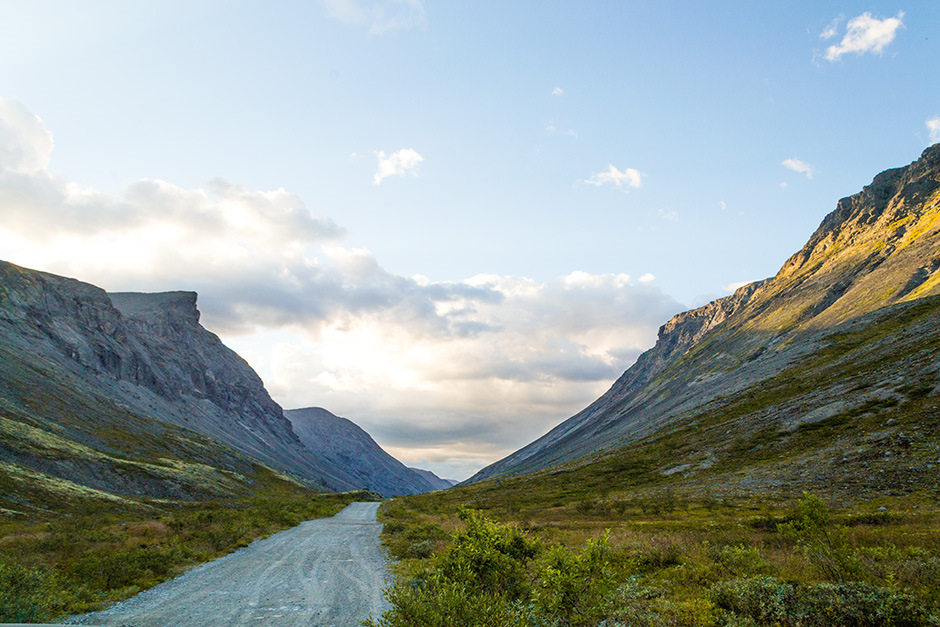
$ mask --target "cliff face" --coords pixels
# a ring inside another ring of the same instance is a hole
[[[908,310],[906,305],[940,294],[940,143],[926,150],[919,160],[906,167],[885,171],[858,194],[841,200],[800,251],[790,258],[775,277],[740,288],[730,296],[678,315],[661,328],[656,345],[640,357],[601,398],[530,445],[484,469],[468,481],[476,481],[495,476],[523,474],[621,447],[684,420],[690,420],[721,400],[755,393],[788,368],[816,355],[848,328],[883,323],[885,317]],[[845,390],[836,380],[820,381],[818,390],[802,399],[782,399],[779,406],[762,408],[762,426],[772,417],[785,422],[795,420],[793,407],[810,416],[817,409],[838,403],[864,403],[865,395],[842,401]],[[923,373],[901,363],[897,370],[886,369],[882,376],[903,380]],[[892,345],[884,345],[882,360],[891,360]],[[910,347],[900,340],[893,348]],[[878,379],[879,372],[871,372],[869,378]]]
[[[323,408],[306,408],[284,411],[304,446],[318,457],[324,459],[348,481],[356,486],[368,489],[388,497],[410,494],[417,494],[439,489],[418,472],[407,467],[387,453],[362,429],[347,419],[336,416]]]
[[[0,347],[4,354],[2,399],[10,413],[21,412],[31,425],[44,430],[66,428],[70,439],[112,453],[133,454],[133,447],[124,444],[144,433],[155,436],[175,425],[218,441],[250,457],[330,491],[353,487],[301,444],[279,406],[271,399],[251,367],[200,325],[194,292],[174,292],[162,294],[107,294],[103,290],[81,282],[0,262]],[[89,416],[75,410],[89,401],[110,409]],[[27,458],[10,443],[0,454],[28,465]],[[62,393],[62,387],[68,390],[55,409],[48,396]],[[29,394],[42,396],[43,403],[18,401]],[[86,416],[63,427],[70,413]]]

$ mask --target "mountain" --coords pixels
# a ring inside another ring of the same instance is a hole
[[[439,477],[434,473],[430,471],[411,467],[408,468],[417,473],[423,477],[431,484],[434,490],[442,490],[447,489],[456,485],[460,482],[449,479],[443,479]]]
[[[366,432],[348,419],[336,416],[323,408],[314,407],[284,411],[304,446],[319,458],[325,460],[346,480],[356,486],[368,489],[388,497],[409,494],[415,494],[441,489],[441,480],[431,473],[408,468],[383,450]]]
[[[0,480],[8,489],[28,492],[38,486],[62,493],[98,490],[103,494],[140,495],[161,498],[195,498],[251,488],[262,464],[314,487],[331,491],[355,488],[324,461],[305,448],[250,366],[201,325],[194,292],[108,294],[89,284],[0,262]]]
[[[553,466],[606,457],[641,443],[660,443],[661,457],[651,460],[663,475],[692,475],[707,468],[747,463],[752,478],[765,471],[767,481],[779,482],[814,473],[824,482],[853,483],[885,450],[910,449],[911,441],[923,444],[898,485],[938,484],[933,464],[922,461],[939,419],[934,399],[940,389],[940,143],[908,166],[883,172],[859,193],[840,200],[802,249],[787,260],[774,277],[742,287],[732,295],[674,317],[661,328],[655,346],[641,356],[602,397],[531,444],[480,471],[468,481],[545,471]],[[912,436],[895,426],[872,433],[875,424],[895,423],[894,415],[919,432]],[[834,437],[812,439],[808,434],[825,432]],[[870,486],[888,480],[882,475],[869,481]]]

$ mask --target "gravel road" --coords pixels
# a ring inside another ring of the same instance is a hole
[[[375,520],[379,503],[356,502],[332,518],[308,521],[214,561],[199,566],[175,579],[163,583],[104,611],[73,618],[70,622],[89,625],[152,626],[241,626],[246,625],[352,627],[371,615],[377,617],[388,608],[381,591],[390,582],[385,555],[379,540],[381,525]]]

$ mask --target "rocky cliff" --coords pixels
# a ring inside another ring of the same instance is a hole
[[[324,460],[339,472],[343,478],[354,485],[371,490],[387,497],[428,492],[439,488],[419,472],[407,467],[387,453],[362,429],[347,419],[339,417],[324,409],[315,407],[284,411],[304,446],[318,457]]]
[[[906,167],[885,171],[856,195],[840,200],[802,249],[790,258],[774,277],[741,288],[730,296],[678,315],[661,328],[656,345],[640,357],[601,398],[536,441],[474,475],[470,482],[497,476],[526,474],[593,455],[602,455],[659,433],[702,422],[710,412],[741,406],[751,411],[735,410],[733,432],[745,437],[754,431],[824,420],[890,397],[899,403],[909,400],[904,390],[932,389],[938,370],[930,348],[939,339],[933,324],[940,279],[940,143],[926,150],[919,160]],[[843,338],[890,328],[894,341],[847,347]],[[797,375],[807,382],[801,388],[785,385]],[[701,453],[699,460],[714,458],[714,451]],[[766,392],[769,388],[780,391],[772,399]],[[847,395],[852,388],[866,391]]]
[[[229,457],[245,469],[257,460],[325,490],[341,490],[354,488],[301,444],[279,406],[272,400],[251,367],[200,324],[194,292],[154,294],[109,294],[89,284],[0,262],[0,343],[2,379],[0,394],[6,421],[0,448],[0,459],[26,471],[42,471],[69,481],[120,491],[127,488],[119,481],[96,480],[97,470],[53,463],[41,443],[61,439],[57,447],[60,452],[72,445],[89,448],[81,456],[116,455],[148,464],[170,449],[182,461],[204,463],[202,448],[210,447],[213,461]],[[155,494],[174,489],[158,483],[145,482]],[[189,456],[181,447],[195,449]]]

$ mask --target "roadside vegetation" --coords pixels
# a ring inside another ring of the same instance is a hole
[[[254,496],[191,502],[160,501],[145,499],[125,499],[119,502],[89,499],[63,506],[50,503],[48,511],[31,516],[0,514],[0,622],[44,622],[66,615],[97,610],[179,574],[196,565],[250,544],[253,540],[296,525],[305,520],[334,515],[352,501],[369,499],[374,495],[364,492],[333,494],[315,492],[261,467],[256,477],[259,482]]]
[[[936,494],[918,494],[835,507],[813,494],[777,501],[756,498],[729,500],[687,498],[667,490],[657,498],[627,498],[567,501],[546,481],[517,479],[504,481],[498,490],[490,483],[389,501],[380,508],[386,546],[396,560],[397,582],[386,592],[393,610],[371,623],[372,627],[509,625],[549,627],[626,626],[907,626],[940,625],[940,511]]]

